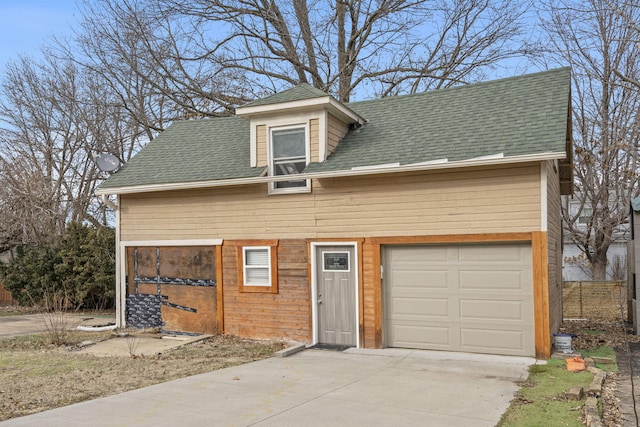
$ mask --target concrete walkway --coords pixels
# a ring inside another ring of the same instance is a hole
[[[307,350],[287,358],[273,358],[169,382],[108,397],[85,402],[3,422],[2,426],[229,426],[466,426],[495,426],[518,389],[516,382],[527,379],[529,367],[536,359],[392,349],[378,350],[351,349],[345,352],[318,350]]]

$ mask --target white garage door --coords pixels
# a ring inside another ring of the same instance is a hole
[[[385,327],[385,344],[390,347],[445,350],[495,354],[535,356],[531,248],[530,244],[483,244],[472,245],[384,246],[383,273]]]

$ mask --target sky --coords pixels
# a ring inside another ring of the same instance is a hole
[[[39,57],[41,45],[52,35],[65,36],[72,35],[72,28],[77,26],[80,16],[75,0],[0,0],[0,66],[3,70],[8,61],[17,59],[18,55],[22,54]]]

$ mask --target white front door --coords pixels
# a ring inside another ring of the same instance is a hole
[[[355,252],[354,246],[337,246],[315,246],[315,276],[316,290],[315,300],[317,307],[317,320],[316,325],[318,343],[342,346],[357,346],[357,305],[356,290],[357,284]]]

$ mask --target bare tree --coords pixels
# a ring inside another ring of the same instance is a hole
[[[239,104],[294,84],[307,83],[333,94],[341,101],[349,101],[356,93],[381,96],[439,88],[481,79],[503,60],[526,53],[531,48],[524,41],[522,25],[529,3],[500,0],[339,0],[335,2],[298,0],[290,2],[271,0],[196,0],[188,2],[173,0],[105,0],[97,7],[85,1],[86,33],[93,46],[84,53],[108,68],[114,64],[124,64],[187,113],[201,115],[225,114]],[[92,52],[100,52],[115,56],[96,57]],[[122,48],[129,40],[136,40],[133,45]]]
[[[639,195],[639,158],[640,124],[635,118],[640,106],[640,92],[623,83],[619,73],[636,80],[640,74],[640,53],[633,39],[633,31],[619,11],[637,20],[639,11],[619,1],[591,0],[556,0],[547,5],[550,12],[543,24],[549,36],[550,56],[571,65],[573,72],[573,113],[575,152],[575,197],[580,203],[580,210],[573,212],[565,206],[562,211],[567,235],[585,255],[591,265],[594,280],[605,280],[607,265],[607,252],[614,238],[615,231],[628,221],[630,198]],[[579,224],[580,212],[584,209],[592,209],[585,224]]]
[[[110,152],[126,162],[140,146],[140,126],[111,103],[114,97],[97,75],[79,68],[69,61],[60,61],[50,56],[41,63],[25,57],[9,65],[1,86],[0,120],[3,124],[0,135],[0,250],[23,244],[49,245],[56,242],[68,221],[87,222],[97,225],[106,225],[105,211],[94,196],[94,192],[102,177],[92,156],[100,152]]]

